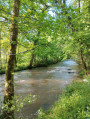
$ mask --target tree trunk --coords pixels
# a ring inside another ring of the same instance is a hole
[[[12,105],[13,105],[12,101],[14,96],[14,82],[13,77],[15,62],[16,51],[17,45],[18,28],[18,23],[17,18],[19,14],[19,12],[20,0],[13,0],[13,7],[12,22],[11,29],[10,42],[9,51],[9,55],[7,61],[6,71],[5,78],[5,85],[4,100],[4,104],[7,105],[8,105],[9,109],[11,109]],[[4,118],[7,119],[14,119],[14,112],[13,110],[5,110],[4,113]]]
[[[15,55],[15,67],[17,67],[17,57]]]
[[[35,55],[34,54],[34,50],[31,56],[29,68],[30,70],[32,68],[33,62]],[[37,44],[38,40],[37,38],[34,42],[34,46]],[[38,38],[40,34],[40,31],[38,31],[37,36]]]
[[[63,3],[66,4],[66,0],[63,0]]]
[[[33,51],[31,56],[30,63],[28,68],[31,69],[33,64],[34,58],[35,58],[34,51]],[[42,11],[43,14],[45,10],[48,9],[48,6],[45,5],[45,7]],[[38,29],[37,38],[38,36],[39,38],[40,32],[40,26]],[[38,38],[34,41],[34,46],[37,44],[38,40]]]
[[[2,69],[2,64],[1,53],[1,28],[0,30],[0,69]]]
[[[31,56],[31,58],[29,68],[30,70],[32,68],[34,57],[34,51]]]
[[[78,7],[80,8],[80,0],[78,0]],[[79,11],[80,14],[80,9]]]
[[[87,67],[83,57],[83,55],[82,48],[80,51],[81,61],[83,68],[86,72],[87,74]]]

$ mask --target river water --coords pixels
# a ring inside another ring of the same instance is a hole
[[[29,103],[25,104],[24,105],[20,112],[15,115],[16,119],[18,119],[18,116],[22,116],[23,118],[24,119],[31,119],[35,117],[36,117],[37,114],[39,109],[42,108],[45,110],[49,109],[54,103],[54,102],[58,100],[58,98],[66,86],[66,85],[71,83],[78,75],[79,67],[77,63],[73,60],[67,60],[50,66],[49,67],[45,67],[37,68],[30,70],[26,70],[15,73],[14,77],[15,89],[15,95],[23,96],[24,97],[28,95],[29,94],[33,95],[37,95],[37,100],[30,104]],[[4,83],[5,75],[0,75],[0,96],[2,99],[3,101],[4,89]]]

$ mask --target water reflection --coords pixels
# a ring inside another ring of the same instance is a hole
[[[27,70],[16,73],[14,77],[15,81],[15,95],[19,95],[26,96],[27,94],[38,95],[37,101],[31,104],[25,104],[21,112],[23,116],[23,118],[27,118],[26,117],[29,119],[33,118],[37,113],[37,110],[41,107],[43,107],[45,110],[52,106],[52,105],[58,98],[58,97],[67,84],[71,83],[73,79],[75,79],[77,76],[78,67],[77,63],[72,60],[68,60],[61,63],[58,63],[58,64],[47,67],[37,68],[31,70]],[[4,89],[4,79],[5,75],[1,75],[0,78],[0,95],[3,99]],[[17,117],[19,114],[18,112],[18,114]]]

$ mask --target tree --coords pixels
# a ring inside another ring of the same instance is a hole
[[[7,61],[6,71],[5,78],[5,87],[4,100],[4,104],[8,105],[9,108],[13,107],[12,106],[12,102],[14,95],[14,82],[13,75],[14,73],[15,59],[17,44],[18,28],[18,20],[17,20],[19,13],[20,0],[13,0],[13,8],[12,19],[11,32],[10,39],[9,54]],[[10,119],[11,117],[14,118],[13,116],[14,116],[12,109],[11,111],[10,109],[9,113],[7,109],[5,112],[4,110],[4,115],[6,119]]]
[[[2,69],[2,64],[1,53],[1,27],[0,29],[0,69]]]

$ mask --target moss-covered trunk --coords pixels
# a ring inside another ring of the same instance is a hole
[[[2,69],[2,64],[1,53],[1,28],[0,30],[0,69]]]
[[[5,85],[4,100],[4,104],[7,105],[8,105],[9,109],[11,109],[12,105],[13,105],[12,100],[14,96],[14,86],[13,75],[15,63],[16,50],[17,44],[18,28],[18,22],[17,20],[19,13],[20,0],[13,0],[13,9],[12,20],[11,31],[10,40],[9,53],[7,61],[6,71],[5,78]],[[4,118],[7,119],[12,119],[14,118],[14,114],[13,110],[12,110],[8,110],[4,111]]]

